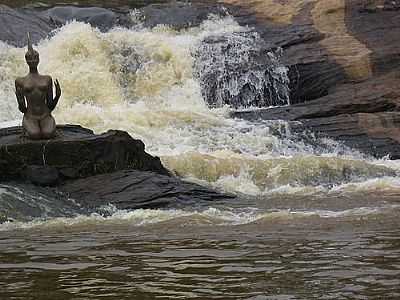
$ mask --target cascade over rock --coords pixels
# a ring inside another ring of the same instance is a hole
[[[325,0],[306,1],[262,0],[255,1],[231,0],[222,0],[227,5],[231,5],[230,10],[240,23],[256,27],[262,38],[270,44],[283,49],[282,61],[289,68],[290,88],[290,102],[293,106],[233,113],[233,116],[250,120],[296,120],[302,122],[306,128],[341,141],[363,152],[380,157],[388,156],[394,159],[399,158],[400,136],[399,118],[400,84],[400,52],[399,1]]]

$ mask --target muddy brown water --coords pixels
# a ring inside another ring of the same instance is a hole
[[[315,206],[308,204],[306,210],[294,209],[295,197],[284,205],[285,201],[282,197],[275,197],[270,205],[260,204],[264,213],[242,225],[239,213],[233,221],[226,215],[222,216],[216,211],[177,216],[162,221],[159,213],[146,211],[122,213],[108,218],[96,217],[58,218],[46,221],[3,225],[0,238],[0,299],[211,299],[400,299],[400,208],[398,198],[392,196],[375,199],[373,205],[359,198],[358,203],[366,206],[381,207],[368,211],[354,207],[357,196],[353,194],[353,204],[343,204],[346,208],[327,204],[331,199],[314,199]],[[324,202],[333,211],[329,213],[320,209]],[[224,204],[215,209],[227,209],[228,205]],[[255,202],[268,202],[265,197]]]

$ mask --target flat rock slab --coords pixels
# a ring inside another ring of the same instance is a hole
[[[382,112],[380,113],[368,113],[346,114],[323,118],[310,119],[302,120],[301,123],[307,128],[315,132],[320,132],[330,137],[341,141],[345,144],[364,153],[366,153],[378,158],[387,157],[395,160],[400,159],[400,113],[396,112]],[[302,131],[302,127],[297,129]]]
[[[188,205],[193,208],[203,205],[211,201],[234,199],[234,195],[222,194],[202,186],[192,183],[183,181],[177,178],[158,174],[151,172],[146,172],[134,170],[125,170],[107,174],[99,175],[83,179],[68,182],[58,188],[61,192],[66,193],[78,203],[82,206],[90,209],[111,204],[120,209],[132,209],[149,208],[154,209],[172,207],[176,208],[181,206]]]
[[[127,132],[112,130],[100,135],[95,135],[92,131],[78,126],[68,125],[57,127],[57,137],[53,139],[34,141],[23,136],[21,127],[16,127],[0,129],[0,181],[29,181],[33,183],[55,185],[65,180],[83,178],[95,175],[114,172],[125,169],[132,169],[144,171],[150,171],[160,174],[169,175],[168,171],[162,165],[160,159],[145,152],[145,146],[142,141],[133,139]],[[45,173],[50,177],[48,182],[35,182],[38,177],[43,178]]]

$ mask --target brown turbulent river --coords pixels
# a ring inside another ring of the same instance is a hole
[[[330,218],[290,216],[276,216],[257,221],[251,224],[233,226],[225,225],[215,226],[211,220],[199,218],[182,218],[147,226],[133,226],[125,224],[107,224],[83,223],[70,226],[62,225],[31,229],[4,232],[0,233],[0,267],[1,299],[191,299],[400,299],[400,234],[398,217],[399,211],[391,210],[390,212],[353,217],[349,216]]]
[[[125,130],[144,141],[150,153],[160,156],[166,167],[185,179],[237,195],[237,199],[226,202],[217,202],[197,207],[182,207],[163,210],[146,210],[124,211],[111,206],[92,213],[82,213],[71,198],[69,202],[58,202],[57,197],[35,191],[32,187],[0,184],[0,220],[5,221],[0,226],[0,299],[232,299],[400,299],[400,162],[374,159],[327,139],[300,139],[292,133],[285,122],[250,122],[229,118],[230,108],[226,106],[210,109],[202,95],[202,84],[194,69],[196,65],[205,72],[219,61],[207,61],[208,53],[202,53],[203,61],[196,63],[195,50],[212,51],[200,45],[207,38],[222,37],[236,49],[229,62],[242,63],[254,49],[246,36],[251,34],[251,28],[241,26],[231,17],[211,16],[199,26],[178,31],[164,26],[149,29],[139,26],[129,29],[116,28],[104,33],[87,24],[71,22],[35,46],[43,57],[39,70],[61,80],[64,94],[54,116],[61,123],[77,123],[101,132],[111,128]],[[25,50],[0,42],[0,121],[2,126],[19,123],[21,117],[15,104],[13,80],[26,72],[23,59]],[[268,70],[274,80],[285,83],[287,79],[286,68],[277,64],[278,58],[268,53],[276,64]],[[254,73],[246,79],[257,83],[265,79]],[[228,88],[234,92],[242,82],[229,82]],[[227,58],[213,48],[213,54]]]

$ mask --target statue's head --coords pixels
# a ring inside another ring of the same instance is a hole
[[[29,31],[28,33],[28,50],[25,55],[26,63],[31,67],[37,67],[39,63],[39,53],[35,50],[33,49],[31,41]]]

